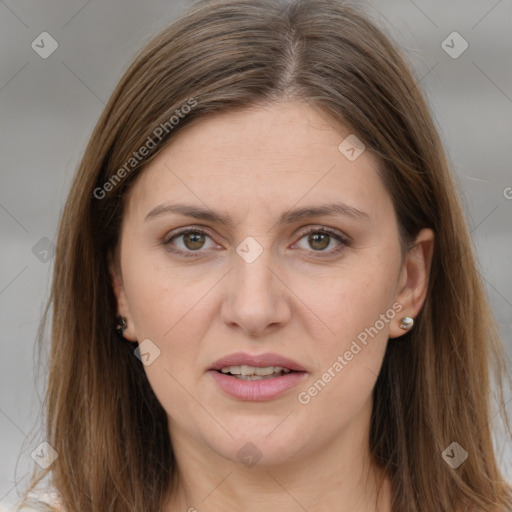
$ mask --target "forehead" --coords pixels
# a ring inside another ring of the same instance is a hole
[[[200,119],[180,132],[141,173],[130,194],[129,211],[142,214],[158,204],[171,201],[182,202],[185,197],[196,203],[226,210],[231,209],[243,216],[251,210],[254,214],[300,203],[347,201],[356,208],[379,214],[392,205],[381,179],[378,160],[366,149],[355,160],[351,160],[339,149],[340,143],[354,135],[351,131],[305,103],[282,102],[238,111],[224,112]]]

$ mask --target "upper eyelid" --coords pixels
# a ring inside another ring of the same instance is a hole
[[[168,242],[174,238],[178,237],[191,232],[201,232],[213,239],[214,238],[209,232],[207,227],[201,226],[202,227],[196,226],[186,226],[188,227],[178,228],[176,230],[172,230],[172,232],[168,232],[163,238],[163,242]]]

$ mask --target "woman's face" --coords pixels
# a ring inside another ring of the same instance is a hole
[[[130,192],[123,221],[120,252],[121,274],[114,277],[119,313],[127,317],[126,339],[138,340],[149,382],[168,416],[171,439],[176,449],[244,463],[276,464],[318,454],[340,444],[358,450],[366,446],[371,406],[371,395],[389,339],[405,333],[398,326],[401,317],[417,315],[425,296],[431,231],[421,231],[416,248],[402,260],[398,229],[392,202],[378,174],[375,157],[350,146],[351,138],[340,147],[349,134],[303,103],[282,103],[206,118],[180,133],[141,174]]]

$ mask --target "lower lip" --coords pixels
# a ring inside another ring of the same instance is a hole
[[[276,377],[256,380],[244,380],[228,376],[220,372],[211,369],[209,372],[223,391],[227,394],[238,399],[248,401],[260,401],[271,400],[283,394],[300,383],[306,376],[307,372],[294,372]]]

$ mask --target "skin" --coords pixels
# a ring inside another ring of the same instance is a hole
[[[377,171],[379,163],[367,149],[354,161],[349,161],[337,148],[350,132],[304,103],[285,101],[237,112],[221,113],[185,128],[147,167],[130,190],[122,227],[119,265],[110,264],[119,313],[127,319],[126,339],[142,341],[149,338],[160,350],[160,356],[144,368],[153,389],[169,418],[169,432],[178,465],[178,487],[166,503],[165,511],[196,509],[200,511],[236,510],[259,511],[266,505],[281,511],[390,511],[390,485],[385,478],[378,500],[376,479],[382,475],[372,462],[368,446],[372,391],[388,344],[406,332],[398,327],[401,316],[417,317],[425,298],[433,246],[433,231],[422,229],[409,253],[402,255],[394,207]],[[272,400],[254,403],[226,396],[206,371],[218,358],[239,351],[255,354],[273,352],[298,361],[308,372],[301,385]],[[298,393],[306,391],[348,350],[358,334],[374,324],[394,304],[402,308],[307,405],[298,402]],[[365,212],[369,218],[354,218],[343,215],[304,218],[288,226],[277,221],[285,210],[339,201]],[[208,208],[233,217],[232,227],[168,212],[146,220],[147,213],[159,205],[179,202]],[[351,241],[338,254],[333,252],[342,244],[333,236],[316,241],[303,234],[306,227],[329,227]],[[199,227],[208,233],[198,241],[189,235],[173,238],[170,247],[200,255],[196,258],[176,255],[165,244],[179,227]],[[236,247],[249,235],[258,242],[264,251],[250,264],[237,254]],[[262,459],[247,468],[236,455],[247,442],[255,444]]]

